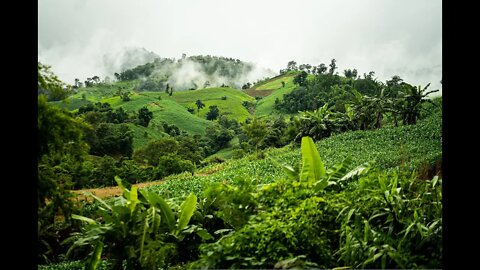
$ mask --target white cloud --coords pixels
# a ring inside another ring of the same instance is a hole
[[[332,58],[336,58],[339,71],[348,68],[356,68],[362,74],[373,70],[382,82],[396,74],[415,85],[432,82],[432,87],[441,88],[442,38],[441,0],[406,1],[386,0],[343,0],[333,1],[317,0],[282,1],[266,0],[246,0],[242,1],[214,0],[197,1],[191,0],[145,0],[139,1],[115,0],[39,0],[39,59],[52,66],[59,76],[70,81],[76,77],[105,72],[99,60],[103,55],[131,46],[143,47],[163,57],[180,57],[183,52],[189,55],[208,54],[236,58],[278,71],[290,60],[317,65],[321,63],[328,64]]]

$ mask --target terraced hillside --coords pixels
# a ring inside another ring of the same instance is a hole
[[[64,107],[73,111],[86,104],[99,102],[108,103],[115,109],[122,108],[129,113],[138,112],[139,109],[145,106],[154,114],[150,124],[147,128],[130,123],[129,125],[134,133],[134,148],[136,149],[146,145],[150,140],[159,138],[165,136],[160,127],[163,121],[171,125],[175,125],[181,130],[185,131],[190,134],[195,134],[202,135],[207,127],[213,123],[206,119],[206,115],[209,110],[209,106],[215,105],[219,107],[220,114],[226,115],[230,118],[242,122],[251,116],[249,112],[242,104],[245,101],[254,102],[254,98],[237,89],[223,87],[221,88],[207,88],[196,90],[188,90],[176,92],[171,96],[164,92],[135,92],[134,90],[138,82],[135,80],[124,82],[118,82],[111,84],[103,84],[81,89],[76,94],[71,96],[64,102],[54,102],[59,106]],[[206,106],[198,111],[195,102],[200,99]],[[130,101],[123,101],[121,93],[129,92]],[[187,111],[188,107],[196,110],[193,114]]]

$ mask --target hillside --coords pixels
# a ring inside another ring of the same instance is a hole
[[[217,105],[221,114],[225,115],[231,119],[235,119],[239,122],[245,121],[250,115],[247,109],[241,104],[245,101],[253,101],[255,99],[236,89],[225,87],[219,88],[208,88],[178,92],[176,92],[171,96],[162,93],[162,98],[166,99],[170,99],[187,108],[192,108],[197,109],[195,102],[200,99],[205,104],[205,108],[201,109],[198,116],[201,118],[205,119],[207,113],[210,105]],[[227,99],[222,100],[223,96]]]
[[[251,116],[247,109],[241,104],[245,101],[252,102],[256,100],[239,90],[227,87],[213,88],[208,88],[175,92],[170,96],[164,92],[133,92],[139,81],[134,80],[132,81],[121,81],[110,84],[102,84],[86,88],[82,88],[76,93],[64,101],[52,102],[55,104],[73,111],[86,104],[99,102],[108,103],[115,109],[122,108],[129,113],[137,112],[141,108],[145,106],[153,113],[153,118],[151,124],[148,128],[132,124],[128,124],[134,130],[134,148],[137,149],[145,145],[152,139],[158,139],[165,135],[157,129],[163,121],[171,125],[175,125],[180,129],[192,135],[203,135],[205,128],[213,123],[210,121],[206,120],[206,115],[209,110],[209,106],[216,105],[219,109],[221,115],[225,115],[230,119],[234,119],[239,122],[243,122]],[[123,101],[118,92],[129,92],[130,101]],[[200,99],[205,105],[197,114],[197,108],[195,102]],[[194,115],[187,111],[187,107],[195,109]]]
[[[244,91],[251,95],[264,97],[257,101],[255,114],[258,116],[263,116],[272,115],[274,111],[275,99],[282,100],[284,95],[292,92],[298,86],[293,83],[293,79],[299,73],[295,71],[291,71],[281,75],[273,78]],[[312,78],[314,76],[309,73],[308,78]],[[282,82],[284,82],[286,86],[282,86]],[[266,92],[269,94],[262,94],[262,92]]]
[[[327,168],[342,161],[346,157],[351,156],[353,166],[357,166],[365,162],[373,161],[376,167],[386,170],[390,170],[400,166],[409,169],[426,170],[429,166],[438,170],[441,166],[442,148],[441,142],[442,118],[441,113],[437,113],[413,126],[388,127],[370,131],[351,131],[336,135],[316,142],[316,146]],[[236,176],[241,175],[247,177],[258,184],[265,184],[286,177],[285,172],[268,159],[255,159],[254,154],[237,160],[230,160],[220,165],[222,169],[204,176],[185,174],[167,177],[164,184],[147,187],[165,196],[183,196],[191,192],[200,193],[211,182],[233,181],[233,185],[239,180]],[[301,155],[299,147],[289,145],[282,148],[267,150],[265,154],[273,157],[283,163],[288,164],[299,169],[301,162]],[[212,170],[212,168],[206,168],[198,172],[200,174],[204,171]]]

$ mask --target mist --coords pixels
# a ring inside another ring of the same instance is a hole
[[[251,81],[268,75],[261,71],[272,70],[276,72],[286,67],[289,60],[316,65],[322,63],[329,64],[331,59],[336,58],[339,73],[348,68],[356,68],[360,75],[374,70],[378,80],[384,81],[396,75],[413,85],[424,85],[431,83],[430,89],[441,89],[442,69],[442,2],[438,0],[413,1],[375,0],[350,0],[328,1],[319,0],[279,1],[268,0],[260,1],[247,0],[243,1],[210,0],[204,1],[187,0],[183,1],[159,0],[128,1],[124,0],[73,0],[69,1],[51,0],[39,0],[38,19],[38,57],[41,62],[52,66],[52,70],[65,82],[72,84],[75,78],[84,78],[96,75],[103,77],[150,59],[138,59],[122,60],[121,53],[129,48],[142,48],[159,56],[179,59],[183,53],[190,55],[210,55],[236,58],[253,64],[257,70],[244,80]],[[183,73],[198,77],[199,82],[204,79],[194,74],[195,67],[185,66]],[[118,61],[104,61],[110,56]],[[181,81],[180,74],[171,80]]]

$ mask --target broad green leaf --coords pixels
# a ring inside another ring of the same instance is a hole
[[[160,209],[160,213],[162,217],[165,221],[170,231],[173,231],[175,227],[175,217],[170,207],[164,199],[157,194],[153,192],[149,192],[141,190],[140,192],[148,199],[149,203],[155,206],[159,209]]]
[[[129,191],[128,190],[125,186],[124,186],[122,181],[120,177],[116,176],[115,175],[114,179],[117,183],[118,185],[124,193]]]
[[[178,220],[176,232],[177,235],[186,227],[190,220],[194,212],[196,207],[197,199],[196,195],[192,192],[186,199],[183,203],[181,207],[181,212],[179,220]]]
[[[325,168],[323,163],[313,141],[311,137],[305,136],[307,137],[302,137],[301,147],[302,157],[302,169],[300,177],[300,181],[304,181],[311,182],[320,180],[325,174]]]
[[[202,229],[202,230],[196,232],[198,236],[199,235],[203,240],[208,240],[213,239],[213,236],[206,231],[207,230]]]
[[[138,191],[137,193],[138,188],[134,186],[133,185],[131,189],[128,193],[128,202],[130,211],[133,212],[135,209],[136,205],[140,202],[138,199]]]
[[[112,209],[105,201],[100,198],[96,196],[92,193],[88,192],[84,192],[85,195],[93,197],[93,198],[99,202],[109,210],[111,211]]]
[[[274,165],[283,169],[284,171],[288,176],[290,178],[294,180],[298,180],[299,178],[299,174],[292,166],[288,165],[282,164],[277,160],[271,156],[269,155],[267,155]]]
[[[358,166],[349,172],[344,175],[339,181],[344,181],[349,179],[355,176],[359,176],[364,174],[368,172],[369,171],[371,166],[370,163],[367,162]]]
[[[438,176],[434,176],[434,178],[432,180],[432,184],[433,184],[432,186],[434,189],[439,179],[439,177]]]
[[[92,219],[82,216],[74,214],[73,213],[71,217],[74,219],[80,220],[86,222],[90,224],[96,224],[96,221]]]
[[[149,218],[147,216],[144,220],[143,225],[143,229],[142,236],[140,242],[140,256],[139,260],[142,261],[143,258],[144,246],[145,241],[148,227],[148,222]]]
[[[97,269],[99,263],[101,259],[101,255],[103,250],[104,244],[102,241],[98,241],[96,246],[91,258],[90,259],[87,264],[85,269],[88,270],[93,270]]]

